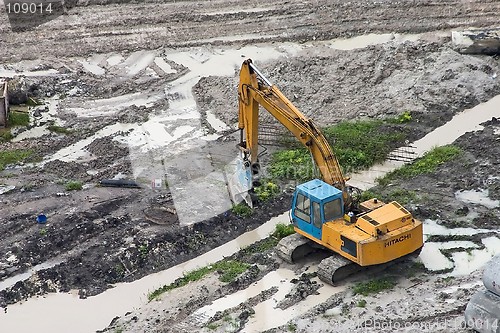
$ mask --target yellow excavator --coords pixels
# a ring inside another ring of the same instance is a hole
[[[348,185],[335,154],[319,128],[293,105],[276,86],[272,84],[257,68],[250,58],[242,63],[239,79],[239,128],[241,132],[241,141],[239,145],[245,165],[254,180],[258,178],[260,170],[258,152],[259,104],[295,136],[309,151],[322,179],[314,179],[296,187],[293,197],[291,211],[291,222],[294,226],[296,233],[281,240],[277,247],[279,256],[290,263],[310,253],[318,246],[326,248],[334,252],[330,257],[322,260],[318,267],[318,275],[325,282],[333,284],[362,269],[363,267],[388,263],[410,255],[418,254],[423,246],[423,236],[422,223],[416,219],[403,206],[396,202],[385,203],[375,198],[360,203],[360,190]]]

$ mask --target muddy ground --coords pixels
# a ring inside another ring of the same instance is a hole
[[[201,118],[200,135],[219,134],[202,149],[181,143],[190,138],[174,129],[191,124],[182,119],[165,125],[171,135],[158,137],[170,143],[157,146],[150,131],[150,152],[169,151],[163,159],[167,169],[177,150],[202,155],[211,154],[210,165],[218,166],[230,161],[235,142],[230,128],[223,129],[207,119],[207,112],[233,127],[237,114],[237,65],[217,76],[219,63],[194,78],[188,77],[196,69],[172,54],[183,51],[201,66],[214,54],[234,52],[238,64],[247,55],[248,47],[257,46],[266,56],[254,59],[263,72],[305,113],[322,126],[353,118],[394,116],[404,111],[412,111],[411,139],[417,139],[465,109],[488,100],[500,92],[500,61],[494,57],[457,54],[450,43],[449,29],[472,26],[487,27],[497,23],[500,4],[494,1],[455,2],[408,1],[390,2],[344,1],[284,2],[269,3],[224,1],[146,2],[81,1],[75,9],[33,31],[11,33],[6,16],[0,17],[1,65],[0,76],[45,70],[48,74],[24,77],[28,94],[45,104],[31,110],[32,124],[16,130],[26,139],[0,143],[0,150],[33,149],[30,159],[1,171],[1,184],[16,188],[0,195],[0,233],[0,307],[49,292],[77,290],[82,298],[102,293],[115,283],[134,280],[194,258],[281,213],[289,207],[289,194],[285,193],[273,201],[257,208],[252,218],[241,218],[228,211],[195,225],[181,225],[169,182],[157,189],[151,189],[150,179],[136,167],[143,156],[120,138],[134,135],[136,128],[167,111],[192,92]],[[499,208],[489,210],[478,204],[471,207],[455,201],[455,191],[488,189],[490,199],[499,200],[498,171],[498,131],[493,122],[482,131],[462,136],[456,143],[466,151],[458,163],[448,163],[434,173],[392,185],[414,190],[421,200],[409,204],[420,219],[442,219],[447,226],[467,226],[494,230],[498,226]],[[133,331],[147,323],[148,331],[161,331],[183,324],[194,310],[222,296],[243,289],[280,266],[300,273],[313,263],[284,267],[271,251],[261,256],[239,255],[256,267],[235,283],[223,286],[212,276],[198,283],[202,295],[192,302],[179,291],[174,291],[172,309],[165,309],[154,302],[114,323],[109,330],[119,327]],[[367,297],[367,310],[359,308],[341,293],[307,313],[290,317],[298,331],[307,331],[316,325],[329,325],[329,320],[348,320],[346,313],[324,312],[339,307],[352,309],[352,317],[370,318],[370,309],[382,308],[381,317],[399,306],[407,310],[394,316],[399,320],[427,321],[436,318],[458,318],[469,294],[462,290],[452,295],[456,302],[436,302],[444,307],[431,308],[419,317],[412,317],[409,303],[400,296],[407,286],[407,276],[396,269],[392,274],[400,280],[394,291],[394,303],[386,308],[380,296]],[[335,49],[329,39],[373,33],[415,33],[430,32],[402,43],[396,35],[390,43],[346,50]],[[238,324],[250,321],[252,305],[271,298],[277,289],[270,286],[255,299],[212,320],[219,330],[235,324],[224,316],[238,317]],[[414,292],[417,306],[441,284],[442,277],[426,270],[417,270],[419,290]],[[136,179],[142,189],[100,187],[99,180],[112,178]],[[84,182],[82,191],[65,191],[65,184],[72,179]],[[445,282],[453,285],[477,280],[479,273]],[[50,121],[67,129],[67,133],[49,132],[46,128]],[[184,79],[193,81],[193,89],[175,90]],[[49,218],[46,225],[38,225],[35,218],[43,212]],[[134,125],[111,131],[106,130],[117,123]],[[315,292],[306,275],[302,288]],[[83,155],[63,148],[80,145]],[[19,275],[41,264],[30,277]],[[283,57],[268,57],[272,49]],[[295,292],[292,303],[300,303]],[[288,331],[287,324],[276,331]],[[41,136],[34,135],[42,128]]]

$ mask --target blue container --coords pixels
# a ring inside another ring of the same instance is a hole
[[[47,217],[43,214],[41,214],[37,216],[37,219],[36,219],[39,224],[45,224],[47,220]]]

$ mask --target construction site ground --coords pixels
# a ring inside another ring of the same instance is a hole
[[[408,179],[392,179],[390,184],[372,189],[381,196],[411,191],[406,207],[425,223],[424,232],[429,243],[418,259],[360,274],[334,287],[320,282],[314,274],[318,261],[328,254],[322,251],[291,266],[279,260],[273,247],[262,250],[266,235],[257,237],[233,254],[225,251],[224,244],[272,219],[287,224],[292,190],[286,187],[274,200],[259,204],[249,218],[233,214],[221,171],[236,158],[237,88],[239,66],[244,59],[252,58],[259,68],[303,112],[323,127],[344,120],[395,117],[407,111],[413,118],[404,125],[411,142],[423,137],[462,112],[500,95],[500,60],[496,56],[460,54],[451,44],[451,31],[472,27],[489,28],[499,23],[500,3],[496,1],[287,1],[279,2],[243,1],[168,1],[120,2],[84,0],[66,14],[29,31],[12,33],[6,15],[0,15],[0,77],[22,77],[28,94],[43,105],[21,109],[30,111],[30,126],[13,128],[14,139],[0,143],[0,151],[29,150],[29,157],[0,171],[0,307],[0,326],[19,332],[13,318],[39,318],[41,308],[54,322],[35,321],[32,327],[62,327],[56,331],[155,332],[424,332],[469,332],[462,322],[465,305],[481,283],[481,263],[500,251],[498,228],[500,221],[500,124],[496,117],[460,134],[455,143],[464,153],[431,172]],[[121,305],[120,288],[199,257],[220,246],[219,254],[247,263],[252,267],[229,284],[220,281],[216,270],[200,280],[172,290],[149,302],[145,294],[141,303],[106,318],[109,307],[101,311],[103,319],[79,313],[83,322],[63,324],[71,306],[58,307],[49,302],[54,294],[74,294],[71,305],[108,294],[111,304]],[[355,284],[379,278],[394,281],[393,288],[365,296],[352,292]],[[134,179],[142,188],[99,187],[101,179]],[[82,182],[82,190],[67,191],[69,181]],[[36,223],[39,214],[47,215],[47,224]]]

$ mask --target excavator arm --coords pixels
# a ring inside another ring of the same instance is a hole
[[[346,186],[346,182],[338,161],[325,137],[313,122],[298,110],[284,95],[280,90],[262,75],[249,58],[243,64],[240,71],[240,79],[238,91],[239,97],[239,128],[242,132],[242,140],[245,129],[245,140],[239,144],[246,158],[254,168],[258,165],[258,138],[259,104],[266,110],[295,136],[309,151],[317,168],[325,182],[336,187],[343,192],[344,200],[346,204],[351,202]]]

